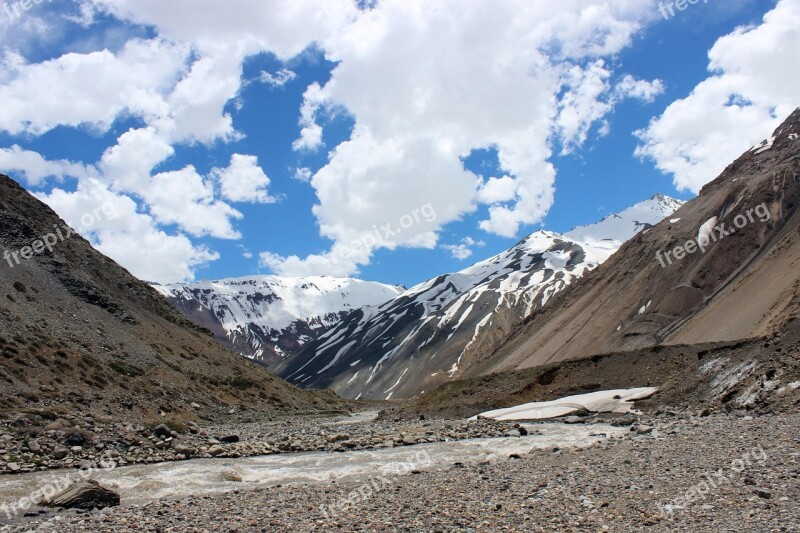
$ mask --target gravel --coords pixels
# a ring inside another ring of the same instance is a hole
[[[441,471],[417,471],[373,486],[372,494],[364,497],[366,482],[308,484],[237,491],[229,494],[156,501],[140,506],[126,506],[87,513],[62,512],[16,526],[7,526],[3,531],[182,532],[337,531],[688,531],[700,532],[800,531],[800,414],[783,414],[752,418],[740,415],[684,416],[664,415],[632,424],[626,438],[607,441],[590,449],[537,451],[493,464],[457,465]],[[651,431],[639,431],[645,424]]]

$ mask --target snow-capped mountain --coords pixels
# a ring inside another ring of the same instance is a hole
[[[158,285],[153,286],[193,321],[210,329],[216,337],[238,353],[267,365],[274,364],[339,321],[343,316],[362,307],[378,305],[398,295],[401,288],[349,278],[314,277],[294,278],[271,276],[257,276],[186,284]]]
[[[274,367],[277,374],[295,384],[315,388],[332,388],[345,398],[386,399],[409,397],[463,375],[467,369],[478,367],[488,354],[487,350],[566,287],[609,258],[626,240],[658,223],[681,206],[683,202],[661,195],[657,195],[618,214],[608,216],[599,223],[576,228],[565,234],[538,230],[507,251],[456,273],[441,276],[414,287],[378,306],[367,307],[349,314],[337,325]]]

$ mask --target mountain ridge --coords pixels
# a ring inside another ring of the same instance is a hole
[[[459,376],[481,357],[485,347],[501,338],[535,310],[547,304],[551,297],[608,259],[627,237],[647,229],[680,206],[681,202],[662,195],[657,195],[596,224],[573,228],[572,232],[589,242],[571,240],[560,234],[543,230],[532,233],[508,250],[455,273],[441,275],[409,289],[385,304],[351,313],[336,326],[277,365],[275,371],[290,382],[306,387],[331,388],[344,397],[387,399],[411,396]]]
[[[259,275],[199,282],[162,285],[153,283],[154,288],[193,321],[210,329],[218,340],[239,354],[270,366],[318,335],[351,311],[369,305],[380,304],[401,292],[398,287],[352,278],[339,278],[323,276],[289,277]]]

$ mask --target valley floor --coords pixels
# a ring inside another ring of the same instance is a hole
[[[10,531],[175,532],[352,531],[687,531],[699,532],[800,531],[800,414],[780,414],[750,417],[740,413],[702,417],[668,413],[634,423],[624,438],[613,439],[585,450],[539,450],[491,463],[453,466],[442,471],[414,471],[386,483],[373,481],[370,490],[364,482],[304,484],[248,490],[245,483],[240,490],[226,494],[157,501],[138,506],[124,506],[85,514],[64,512],[6,529]]]

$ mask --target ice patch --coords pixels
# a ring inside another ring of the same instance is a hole
[[[623,413],[630,412],[633,406],[633,401],[648,398],[659,390],[654,387],[602,391],[566,397],[554,401],[529,403],[514,407],[485,412],[470,419],[475,420],[479,417],[500,420],[539,420],[560,417],[579,411]]]

